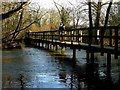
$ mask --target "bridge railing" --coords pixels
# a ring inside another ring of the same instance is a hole
[[[93,27],[92,30],[93,31],[91,36],[90,37],[88,30],[89,32],[89,28],[84,28],[74,29],[70,29],[64,30],[64,35],[62,35],[64,39],[64,41],[69,42],[87,43],[89,43],[89,39],[91,38],[92,42],[91,40],[91,44],[96,44],[102,46],[118,46],[116,45],[120,46],[117,44],[120,44],[120,28],[117,26],[110,26],[105,28],[103,27],[99,27],[97,28]],[[48,40],[57,40],[61,39],[59,38],[60,36],[58,30],[53,30],[55,31],[51,31],[35,32],[30,32],[29,34],[29,38],[33,39]]]
[[[72,45],[73,42],[78,44],[85,43],[90,45],[88,46],[95,45],[96,45],[100,47],[101,49],[102,54],[104,52],[102,52],[104,48],[104,47],[109,46],[109,47],[113,47],[114,49],[114,51],[117,57],[118,50],[120,47],[120,27],[118,26],[109,26],[107,27],[102,27],[94,28],[96,27],[91,28],[91,31],[93,32],[89,32],[90,28],[82,28],[72,29],[68,29],[64,30],[64,35],[62,35],[64,39],[64,42],[71,42]],[[37,40],[42,41],[46,42],[44,41],[60,42],[60,38],[61,36],[59,34],[58,30],[53,30],[55,31],[51,31],[35,32],[29,32],[29,35],[27,35],[30,41],[31,40]]]

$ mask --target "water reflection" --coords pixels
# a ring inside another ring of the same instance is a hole
[[[3,88],[70,88],[71,90],[76,88],[82,90],[92,89],[91,90],[101,87],[104,82],[105,84],[105,81],[100,79],[100,77],[101,75],[104,80],[105,76],[103,70],[101,72],[98,68],[104,64],[104,62],[100,63],[101,65],[96,64],[94,65],[95,69],[93,74],[91,74],[91,66],[86,64],[85,61],[87,61],[83,58],[85,58],[84,51],[80,52],[79,53],[79,59],[74,60],[70,57],[68,57],[72,55],[71,54],[70,52],[68,56],[64,55],[60,55],[59,53],[50,52],[38,49],[32,48],[25,48],[21,50],[17,50],[3,51],[3,78],[3,85],[2,83]],[[67,51],[66,49],[66,54],[71,51],[69,50]],[[87,74],[86,72],[87,69]]]

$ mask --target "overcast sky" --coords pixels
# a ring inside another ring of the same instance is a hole
[[[46,8],[54,7],[55,6],[53,2],[53,0],[30,0],[33,2],[37,2],[38,3],[42,6]],[[56,0],[54,1],[60,4],[64,4],[68,6],[69,5],[70,5],[69,1],[74,4],[76,3],[76,0]]]
[[[56,6],[54,5],[53,0],[31,0],[33,2],[39,3],[42,7],[49,8]],[[87,0],[54,0],[56,2],[60,4],[64,4],[64,5],[67,5],[68,6],[71,5],[70,3],[71,3],[75,5],[76,4],[76,1],[81,1],[82,2]],[[102,2],[105,2],[110,0],[101,0]],[[113,0],[115,3],[116,1],[120,1],[120,0]],[[98,1],[98,0],[91,0],[91,1]],[[69,3],[69,2],[71,2]]]
[[[41,4],[39,5],[45,8],[48,8],[55,7],[54,2],[53,4],[53,0],[34,0],[30,0],[32,3],[35,2],[39,4]],[[63,4],[68,6],[72,4],[69,4],[71,3],[75,5],[76,5],[76,1],[83,2],[84,1],[88,1],[86,0],[54,0],[56,2],[59,4]],[[14,1],[22,1],[20,0],[0,0],[0,2],[4,1],[8,2],[12,1],[16,2]],[[103,2],[109,1],[111,0],[100,0]],[[120,0],[113,0],[114,2],[119,1],[120,1]],[[90,0],[93,1],[99,1],[97,0]],[[21,0],[24,1],[28,1],[26,0]],[[70,3],[69,3],[69,2],[70,2]]]
[[[39,2],[47,2],[45,3],[49,2],[53,2],[53,0],[32,0],[30,1]],[[4,1],[2,2],[6,1],[4,2],[16,1],[16,2],[19,1],[28,1],[26,0],[0,0],[0,2]],[[56,0],[54,1],[61,2],[67,2],[65,1],[75,2],[76,0]],[[101,0],[102,2],[107,1],[111,1],[109,0]],[[120,0],[113,0],[114,2],[119,1],[120,1]],[[86,1],[84,0],[77,0],[79,1]],[[90,0],[93,1],[99,1],[97,0]]]

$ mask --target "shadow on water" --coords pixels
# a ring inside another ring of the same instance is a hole
[[[100,73],[101,73],[103,72],[99,72],[99,67],[98,63],[96,63],[92,66],[91,64],[87,64],[87,63],[79,65],[76,63],[76,59],[70,58],[66,56],[68,55],[62,55],[58,53],[53,52],[52,55],[55,59],[59,59],[59,62],[62,63],[63,63],[68,66],[72,67],[71,76],[67,77],[66,73],[64,72],[63,72],[59,74],[59,78],[62,79],[62,80],[65,84],[69,78],[70,82],[70,86],[71,90],[75,88],[79,89],[80,90],[109,90],[107,89],[114,90],[120,90],[120,80],[116,83],[114,84],[112,81],[111,77],[108,78],[104,75],[101,80]],[[107,66],[103,64],[105,67]],[[94,70],[94,71],[92,70],[93,68]],[[84,59],[86,59],[85,57]]]
[[[68,67],[69,70],[71,67],[71,71],[68,77],[66,72],[61,70],[61,72],[59,74],[59,78],[60,78],[62,82],[67,83],[68,80],[69,82],[69,83],[71,90],[77,88],[82,89],[80,90],[87,88],[87,82],[85,81],[86,75],[86,64],[83,64],[79,66],[78,64],[77,66],[76,60],[72,58],[67,57],[66,55],[62,55],[58,53],[54,53],[54,51],[51,55],[56,59],[58,59],[59,64],[65,64],[63,65]]]

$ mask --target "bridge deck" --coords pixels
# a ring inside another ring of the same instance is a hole
[[[89,50],[93,52],[101,52],[102,49],[103,52],[108,53],[114,54],[117,53],[117,55],[120,55],[120,49],[119,47],[117,51],[115,51],[115,47],[108,46],[104,46],[101,50],[101,47],[100,45],[95,45],[91,44],[89,47],[89,44],[84,43],[72,42],[64,41],[62,42],[58,40],[45,40],[35,39],[31,39],[34,41],[38,42],[51,43],[54,45],[58,45],[66,47],[70,47],[72,49],[80,49]]]

